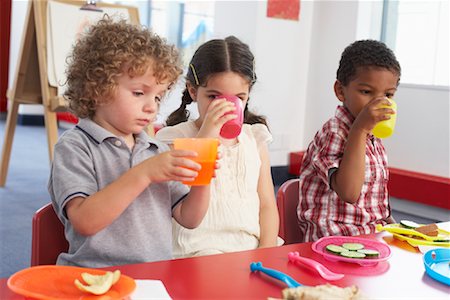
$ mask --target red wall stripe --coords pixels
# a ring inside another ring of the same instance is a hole
[[[441,208],[450,209],[450,178],[441,177],[427,174],[420,173],[394,168],[390,168],[390,179],[388,184],[388,188],[391,196],[402,199],[406,199],[412,201]]]

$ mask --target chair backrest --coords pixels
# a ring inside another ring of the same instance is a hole
[[[33,217],[32,224],[32,238],[31,261],[31,266],[44,265],[50,265],[55,264],[58,256],[62,252],[67,252],[69,245],[64,234],[64,226],[58,218],[51,203],[50,203],[37,210]]]
[[[280,187],[277,192],[277,205],[280,219],[279,236],[285,240],[285,244],[289,244],[301,242],[302,238],[298,223],[297,211],[297,207],[299,200],[299,179],[290,179],[283,183]]]

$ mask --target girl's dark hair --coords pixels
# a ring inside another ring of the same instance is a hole
[[[379,67],[384,68],[398,75],[400,80],[401,70],[400,65],[391,49],[390,49],[382,42],[374,40],[359,40],[347,46],[341,56],[337,73],[337,79],[345,86],[356,77],[357,68],[362,67]]]
[[[215,74],[229,71],[234,72],[242,76],[248,80],[250,87],[250,91],[257,78],[254,68],[254,57],[250,50],[248,45],[242,42],[237,38],[233,36],[229,36],[224,39],[213,39],[201,45],[194,54],[188,68],[186,79],[190,84],[196,88],[200,86],[205,87],[210,77]],[[183,93],[180,107],[169,115],[166,122],[169,127],[188,120],[189,116],[189,111],[185,108],[194,101],[186,88]],[[267,126],[265,117],[257,115],[248,110],[248,100],[244,112],[244,123],[251,124],[261,123]]]

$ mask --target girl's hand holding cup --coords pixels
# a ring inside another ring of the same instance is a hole
[[[197,137],[206,138],[218,138],[220,134],[222,128],[225,123],[232,120],[237,118],[238,116],[232,113],[236,110],[234,103],[228,101],[224,98],[220,98],[223,96],[217,96],[215,100],[211,101],[210,105],[208,107],[207,112],[204,119],[199,131]]]

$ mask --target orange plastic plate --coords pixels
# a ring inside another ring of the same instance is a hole
[[[81,291],[74,285],[74,280],[79,279],[82,283],[81,273],[86,272],[91,274],[100,275],[105,274],[106,271],[102,270],[77,267],[49,265],[47,266],[38,266],[25,269],[14,274],[8,279],[7,284],[10,289],[14,292],[21,295],[38,299],[54,300],[59,299],[81,299],[85,300],[94,299],[100,299],[104,300],[115,299],[121,299],[130,295],[136,289],[136,282],[131,278],[122,274],[118,282],[112,286],[108,292],[102,295],[95,295]]]

